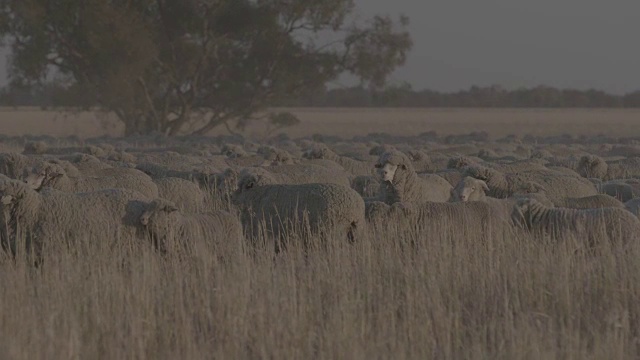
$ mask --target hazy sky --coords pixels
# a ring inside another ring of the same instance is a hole
[[[408,81],[417,89],[427,88],[444,91],[454,91],[476,85],[500,84],[508,88],[543,84],[561,87],[602,89],[616,93],[640,90],[640,47],[637,39],[640,32],[640,0],[393,0],[355,0],[362,17],[377,13],[394,15],[404,13],[410,17],[414,48],[405,67],[397,71],[392,78],[393,82]],[[6,77],[4,69],[4,56],[0,56],[0,81]]]
[[[640,90],[640,47],[638,41],[640,30],[640,1],[636,0],[379,0],[355,0],[363,14],[383,13],[389,14],[406,13],[410,18],[414,47],[406,66],[394,75],[394,80],[411,82],[414,87],[450,91],[477,85],[501,84],[508,88],[543,84],[561,87],[586,88],[597,88],[617,93]]]

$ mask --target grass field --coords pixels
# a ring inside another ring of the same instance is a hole
[[[453,134],[468,133],[472,131],[488,131],[494,138],[511,134],[556,135],[567,133],[577,135],[594,135],[627,136],[640,133],[640,109],[348,109],[300,108],[287,110],[296,114],[303,121],[300,125],[283,131],[294,138],[311,135],[315,133],[348,137],[375,132],[383,132],[395,135],[413,135],[433,130],[441,134]],[[121,134],[122,128],[112,115],[87,112],[67,113],[40,110],[36,108],[2,108],[0,112],[0,133],[8,135],[45,134],[56,136],[76,135],[83,138],[104,135],[116,136]],[[258,122],[247,128],[247,134],[260,138],[265,134],[264,124]],[[212,135],[227,133],[222,127],[211,132]]]
[[[145,241],[116,241],[97,234],[69,248],[64,235],[43,249],[44,262],[37,268],[20,252],[15,260],[0,255],[0,359],[510,359],[637,359],[640,355],[640,255],[637,243],[624,251],[615,245],[604,246],[595,254],[575,250],[581,239],[567,239],[562,245],[507,232],[486,240],[461,224],[441,224],[434,229],[392,221],[368,229],[354,245],[330,235],[311,239],[292,238],[287,251],[276,256],[270,243],[230,244],[224,252],[203,240],[184,251],[164,254],[152,250]],[[445,134],[484,130],[496,137],[512,134],[600,134],[631,136],[640,134],[639,110],[334,110],[296,109],[304,124],[286,131],[294,137],[320,133],[349,137],[374,132],[409,135],[432,130]],[[0,133],[94,136],[105,134],[117,135],[117,128],[102,128],[96,114],[82,113],[68,116],[31,109],[5,110],[0,113]],[[314,244],[309,250],[296,245],[303,242]],[[260,136],[259,126],[249,130]]]

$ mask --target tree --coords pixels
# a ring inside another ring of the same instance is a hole
[[[115,113],[124,124],[126,134],[158,132],[174,135],[190,127],[195,134],[203,134],[220,125],[241,127],[276,100],[321,87],[345,73],[356,75],[365,86],[380,87],[393,70],[404,63],[412,42],[406,28],[409,19],[402,17],[397,22],[388,17],[376,16],[362,24],[355,21],[353,0],[5,0],[0,0],[0,31],[12,51],[11,72],[12,80],[35,84],[45,81],[54,72],[70,86],[80,89],[94,105]]]

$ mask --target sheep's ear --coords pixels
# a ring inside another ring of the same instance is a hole
[[[15,198],[11,195],[5,195],[1,197],[0,198],[0,202],[4,205],[8,205],[12,203],[14,199]]]
[[[479,180],[479,183],[483,190],[485,191],[489,191],[489,188],[485,181],[481,180]]]

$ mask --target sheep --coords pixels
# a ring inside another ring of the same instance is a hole
[[[319,184],[271,185],[255,186],[251,183],[246,183],[233,194],[232,199],[233,204],[241,209],[241,220],[250,233],[256,236],[260,230],[260,223],[264,221],[266,231],[282,240],[292,224],[300,223],[307,219],[310,232],[315,234],[319,233],[337,231],[351,241],[355,240],[364,225],[365,206],[362,197],[354,190],[345,186],[334,184]]]
[[[636,198],[628,201],[624,203],[626,209],[632,213],[633,214],[640,218],[640,198]]]
[[[34,167],[23,179],[33,190],[39,190],[45,187],[51,187],[58,190],[69,192],[86,192],[111,188],[122,188],[139,191],[142,194],[151,198],[158,197],[158,187],[149,176],[135,169],[111,169],[96,176],[78,177],[69,177],[61,166],[57,164],[48,163],[44,163]]]
[[[280,184],[298,184],[321,183],[326,183],[342,185],[348,187],[351,185],[349,178],[343,174],[330,171],[322,167],[316,166],[283,165],[268,168],[254,167],[244,169],[240,172],[236,189],[245,186],[250,183],[254,186],[258,186]]]
[[[163,199],[155,199],[146,205],[144,212],[139,216],[139,223],[150,238],[157,249],[163,252],[181,249],[195,248],[199,241],[205,241],[216,250],[219,256],[231,255],[230,251],[242,249],[243,238],[242,231],[242,226],[238,217],[226,211],[219,211],[204,213],[186,213],[180,210],[173,202]]]
[[[559,200],[555,205],[556,207],[560,207],[578,209],[584,209],[605,208],[609,207],[622,208],[626,207],[623,203],[614,197],[604,194],[597,194],[589,196],[576,198],[567,197]]]
[[[124,189],[108,189],[85,193],[68,193],[49,188],[37,193],[25,183],[18,180],[0,178],[0,205],[2,209],[2,242],[15,255],[17,242],[23,238],[28,250],[34,250],[39,257],[42,247],[52,241],[65,243],[71,245],[76,242],[103,239],[114,241],[134,239],[137,235],[137,222],[144,209],[144,204],[149,201],[145,196],[135,191]]]
[[[229,158],[236,158],[241,157],[248,156],[248,154],[241,145],[231,144],[226,144],[222,147],[221,152],[221,154],[225,155]]]
[[[378,179],[372,176],[356,176],[351,182],[351,187],[359,193],[364,199],[371,198],[378,198],[379,194],[380,183]]]
[[[510,222],[509,212],[497,213],[494,205],[485,202],[476,201],[472,202],[446,203],[427,202],[418,204],[406,203],[396,203],[392,205],[377,203],[368,203],[366,211],[367,219],[372,226],[388,226],[405,228],[428,232],[446,232],[457,238],[474,239],[487,241],[501,235],[513,231]]]
[[[404,153],[409,157],[412,162],[415,169],[417,173],[431,172],[435,171],[435,167],[430,157],[425,152],[418,150],[409,150]]]
[[[173,202],[181,211],[196,212],[203,210],[205,206],[205,195],[202,191],[199,186],[192,182],[184,179],[171,177],[166,177],[154,180],[155,184],[157,185],[159,197]]]
[[[637,161],[630,161],[619,163],[608,163],[600,157],[595,155],[585,155],[580,160],[578,164],[578,173],[584,177],[591,178],[598,178],[604,180],[611,180],[635,177],[640,177],[640,167],[637,166]]]
[[[263,156],[267,162],[268,162],[272,165],[289,164],[294,164],[294,158],[288,151],[270,146],[263,146],[258,149],[257,153]]]
[[[595,185],[600,193],[609,195],[617,199],[622,202],[626,202],[640,195],[640,191],[637,190],[629,184],[619,180],[615,180],[602,183]]]
[[[591,208],[614,207],[623,208],[624,204],[609,195],[598,194],[585,197],[573,198],[568,197],[558,199],[555,204],[548,200],[544,192],[531,193],[518,195],[514,197],[519,198],[525,197],[530,198],[534,198],[546,206],[553,207],[551,206],[582,209]],[[455,202],[476,201],[487,201],[488,197],[484,194],[488,191],[488,187],[484,181],[470,177],[465,177],[452,191],[451,201]],[[495,201],[500,199],[490,199]]]
[[[479,166],[465,168],[466,175],[486,181],[485,182],[489,188],[488,195],[498,198],[505,198],[521,192],[535,192],[543,190],[549,199],[554,202],[565,197],[583,197],[597,194],[597,190],[591,182],[583,178],[577,178],[561,174],[550,170],[544,171],[538,171],[522,172],[515,174],[505,174],[499,171],[485,167]],[[534,184],[533,188],[529,188]]]
[[[380,178],[382,182],[380,190],[382,200],[390,205],[397,202],[409,202],[413,203],[434,202],[447,202],[450,196],[451,185],[444,181],[431,181],[419,177],[415,171],[411,162],[406,155],[399,151],[390,151],[381,155],[375,166],[378,170]]]
[[[327,159],[335,162],[344,168],[348,172],[355,176],[364,175],[374,175],[373,166],[367,162],[355,160],[350,158],[338,155],[323,144],[316,144],[304,153],[303,157],[307,159]]]
[[[548,236],[553,241],[569,240],[584,241],[580,246],[585,245],[592,247],[608,239],[611,243],[626,244],[631,244],[637,241],[640,233],[640,220],[628,211],[620,208],[575,209],[561,208],[552,208],[545,206],[534,199],[519,199],[513,209],[511,217],[514,224],[537,236]]]

